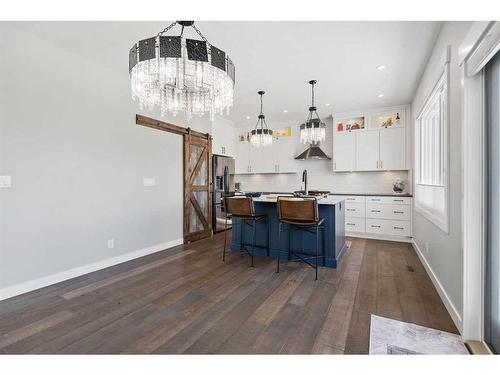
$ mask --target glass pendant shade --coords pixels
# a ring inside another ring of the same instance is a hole
[[[266,123],[264,114],[263,113],[263,102],[262,97],[265,92],[260,90],[258,93],[260,95],[261,107],[260,114],[259,114],[257,123],[254,129],[250,133],[250,142],[252,146],[258,148],[267,146],[273,144],[273,131],[267,127],[267,123]]]
[[[235,78],[235,66],[225,52],[211,45],[207,41],[194,25],[194,21],[179,21],[172,24],[156,36],[142,40],[134,44],[129,53],[129,68],[132,98],[138,100],[141,108],[146,107],[151,110],[158,108],[162,116],[169,113],[175,116],[183,111],[189,120],[193,115],[201,116],[209,112],[210,120],[214,120],[214,115],[228,113],[233,104],[233,98]],[[183,34],[185,27],[192,27],[200,35],[203,40],[187,39]],[[182,25],[181,36],[172,36],[162,35],[176,25]]]
[[[251,131],[250,136],[250,141],[251,145],[257,148],[258,148],[270,145],[273,143],[273,131],[269,129],[255,129]]]
[[[321,142],[325,141],[326,135],[326,124],[322,122],[318,119],[308,120],[306,123],[300,125],[300,142],[304,144],[315,143]]]
[[[317,109],[314,104],[314,86],[317,82],[316,80],[312,80],[308,82],[311,84],[312,90],[312,103],[309,109],[309,114],[306,122],[300,125],[300,142],[304,144],[316,144],[325,141],[326,135],[326,124],[322,122],[317,113]]]

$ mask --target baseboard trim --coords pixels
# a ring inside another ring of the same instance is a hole
[[[388,241],[399,242],[411,243],[414,239],[411,237],[398,236],[384,235],[371,234],[364,232],[356,232],[346,231],[345,233],[347,237],[352,237],[369,239],[382,240]]]
[[[425,258],[421,250],[417,244],[413,238],[411,243],[431,280],[451,317],[461,334],[463,328],[462,323],[462,318],[460,314],[446,292],[444,288],[437,277]]]
[[[111,258],[106,259],[69,270],[46,276],[4,288],[0,290],[0,301],[48,286],[93,272],[135,259],[157,252],[164,250],[183,244],[183,239],[182,238],[163,243],[146,248],[130,252]]]

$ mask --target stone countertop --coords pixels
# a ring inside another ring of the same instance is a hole
[[[408,193],[400,193],[402,194],[394,193],[330,193],[330,195],[334,195],[357,196],[388,196],[393,197],[391,196],[400,197],[413,197],[413,195]]]
[[[332,192],[328,195],[339,196],[387,196],[392,197],[390,196],[399,197],[413,197],[413,195],[409,193],[404,193],[400,194],[396,193],[350,193],[352,192],[346,193],[338,193]],[[262,192],[263,195],[272,194],[288,195],[292,195],[292,193],[288,192]]]
[[[319,205],[334,205],[344,201],[344,199],[334,198],[333,196],[329,195],[328,196],[318,197],[316,197]],[[253,200],[255,202],[276,203],[277,199],[277,194],[264,194],[259,197],[254,197]],[[288,195],[293,198],[293,194],[278,194],[281,196]]]

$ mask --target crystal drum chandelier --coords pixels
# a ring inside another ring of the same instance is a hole
[[[176,21],[155,36],[147,39],[141,40],[133,45],[129,54],[129,70],[131,81],[132,98],[139,100],[141,109],[145,106],[151,110],[158,106],[162,116],[168,112],[174,116],[181,112],[185,112],[188,120],[194,115],[201,116],[208,111],[212,122],[215,114],[228,113],[233,104],[233,94],[235,78],[235,67],[232,61],[225,52],[210,44],[197,28],[192,21]],[[188,39],[184,35],[185,27],[192,27],[203,40]],[[181,31],[179,36],[163,35],[176,25],[181,25]]]
[[[256,124],[254,129],[250,133],[250,141],[251,145],[258,148],[270,145],[273,143],[273,131],[267,127],[267,124],[265,120],[265,116],[263,113],[263,95],[266,93],[263,91],[259,91],[258,93],[260,96],[260,113],[258,117],[258,120]]]
[[[315,144],[324,141],[326,136],[326,124],[320,120],[314,101],[314,86],[317,82],[316,80],[312,80],[308,82],[311,84],[312,92],[312,103],[309,109],[309,114],[306,122],[300,125],[300,142],[304,144],[309,144],[307,143]]]

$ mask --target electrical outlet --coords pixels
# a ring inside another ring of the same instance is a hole
[[[156,179],[154,178],[143,178],[143,185],[148,187],[155,186],[156,186]]]
[[[11,176],[0,176],[0,188],[10,188],[11,186]]]
[[[427,242],[425,242],[425,249],[428,254],[429,251],[429,243]]]
[[[114,239],[110,239],[107,241],[107,245],[108,249],[113,249],[114,247]]]

